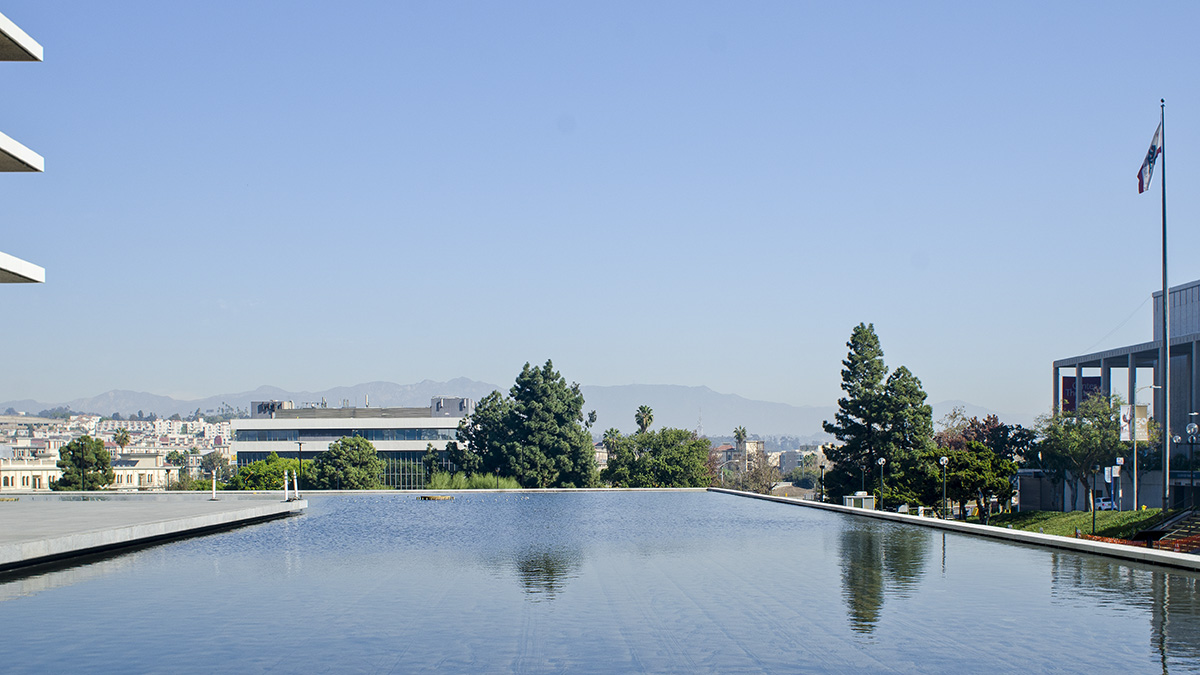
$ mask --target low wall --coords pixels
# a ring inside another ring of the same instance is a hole
[[[745,492],[713,487],[709,491],[837,512],[854,516],[865,517],[1022,543],[1106,556],[1148,564],[1166,566],[1200,572],[1200,556],[1191,554],[1166,551],[1012,529],[884,511],[862,509],[833,504]]]
[[[220,502],[188,502],[182,505],[192,513],[163,513],[162,502],[149,501],[139,504],[87,501],[59,503],[37,502],[8,506],[1,513],[24,525],[23,532],[10,532],[0,537],[0,573],[86,556],[225,530],[300,513],[307,507],[307,500],[286,502],[270,501]]]

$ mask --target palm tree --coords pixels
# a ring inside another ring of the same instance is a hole
[[[635,414],[635,420],[639,428],[639,433],[645,433],[653,421],[653,413],[651,408],[646,405],[641,405]]]
[[[619,430],[615,428],[611,428],[603,434],[603,442],[607,451],[611,453],[615,453],[618,444],[621,438],[621,434]]]
[[[742,472],[743,480],[748,469],[748,452],[745,443],[747,437],[747,433],[744,426],[739,426],[734,429],[733,433],[735,440],[737,449],[742,456],[743,462]]]
[[[125,448],[131,443],[131,436],[126,428],[120,428],[113,434],[113,440],[121,449],[122,454]]]

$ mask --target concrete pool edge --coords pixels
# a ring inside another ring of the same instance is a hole
[[[14,572],[19,573],[28,568],[172,540],[176,540],[244,526],[297,514],[307,508],[306,499],[287,502],[269,502],[241,508],[196,515],[107,526],[55,536],[0,545],[0,575]]]
[[[1200,556],[1189,554],[1053,535],[950,520],[945,520],[891,512],[871,510],[826,503],[712,487],[707,489],[713,492],[826,510],[855,516],[866,517],[1022,543],[1099,555],[1148,564],[1172,567],[1191,571],[1200,572]]]

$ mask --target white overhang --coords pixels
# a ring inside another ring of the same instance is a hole
[[[43,61],[43,50],[42,46],[1,13],[0,16],[0,61]]]
[[[41,267],[2,252],[0,252],[0,283],[45,283],[45,269]]]
[[[0,131],[0,172],[44,172],[44,161],[43,157]]]

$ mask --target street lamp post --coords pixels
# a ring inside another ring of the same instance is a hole
[[[304,442],[300,441],[296,441],[298,448],[298,469],[296,473],[296,498],[300,499],[299,490],[300,488],[299,477],[302,471],[302,451]]]
[[[943,492],[942,507],[942,518],[945,519],[946,507],[946,474],[948,462],[948,457],[942,456],[939,460],[939,464],[941,465],[942,473]]]
[[[1168,466],[1164,464],[1164,482],[1169,486],[1170,475]],[[1182,437],[1176,435],[1172,437],[1172,442],[1176,445],[1182,444]],[[1163,510],[1166,512],[1169,499],[1165,499]],[[1164,493],[1169,495],[1169,487],[1164,487]]]
[[[824,479],[824,473],[826,468],[826,464],[822,463],[820,466],[820,500],[823,504],[825,500]]]
[[[876,461],[880,468],[880,490],[879,507],[882,511],[884,498],[884,467],[886,463],[886,458],[881,457]]]
[[[1191,508],[1195,509],[1195,485],[1194,446],[1196,439],[1197,433],[1200,433],[1200,427],[1194,422],[1190,422],[1187,427],[1189,450],[1189,500]],[[1199,413],[1192,412],[1188,414],[1193,417]]]
[[[1095,465],[1093,468],[1093,487],[1091,496],[1092,518],[1092,535],[1094,536],[1096,532],[1096,494],[1097,490],[1096,485],[1096,476],[1100,469],[1099,465]]]

